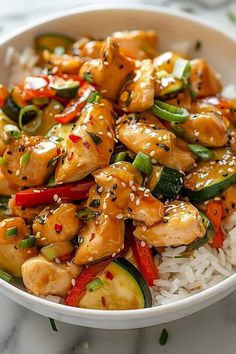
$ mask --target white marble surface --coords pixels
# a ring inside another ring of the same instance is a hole
[[[210,354],[236,354],[236,292],[223,300],[209,308],[187,318],[163,325],[140,330],[112,331],[89,329],[57,322],[59,332],[53,332],[47,319],[21,307],[0,294],[0,354],[71,354],[75,353],[100,354]],[[93,3],[93,1],[69,0],[0,0],[0,35],[14,30],[19,26],[38,17],[63,9],[86,3]],[[156,3],[166,6],[193,11],[200,16],[206,17],[216,22],[226,29],[236,34],[236,24],[230,21],[227,14],[231,12],[236,13],[236,1],[224,0],[200,0],[188,1],[154,0],[147,3]],[[165,327],[169,333],[169,340],[165,346],[161,347],[158,342],[161,331]],[[111,1],[102,0],[103,4]]]

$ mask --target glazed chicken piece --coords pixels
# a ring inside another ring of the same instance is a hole
[[[17,206],[15,202],[15,196],[14,196],[9,200],[8,205],[10,211],[10,215],[23,218],[27,224],[32,223],[34,219],[45,207],[45,205],[38,205],[34,207],[31,207]]]
[[[79,238],[81,241],[75,255],[73,262],[79,266],[87,264],[91,262],[95,262],[107,257],[111,257],[120,252],[124,244],[125,225],[123,220],[114,219],[109,216],[102,213],[86,223],[84,227],[80,230],[79,234]]]
[[[176,200],[165,205],[165,214],[161,222],[156,223],[152,226],[147,228],[143,223],[136,223],[137,226],[134,232],[135,237],[142,241],[144,241],[148,244],[157,247],[175,247],[183,245],[187,245],[194,241],[197,238],[201,238],[205,236],[205,229],[201,220],[201,217],[198,210],[190,203]]]
[[[61,183],[77,181],[83,178],[96,169],[108,165],[113,151],[115,142],[114,123],[114,113],[111,103],[106,100],[101,100],[101,102],[90,105],[85,109],[76,123],[75,126],[66,142],[66,154],[59,161],[56,171],[55,177],[56,183]]]
[[[189,111],[191,110],[192,104],[192,100],[190,94],[188,90],[184,90],[183,92],[178,93],[175,97],[165,101],[167,103],[171,105],[172,105],[187,109]]]
[[[50,53],[48,50],[44,50],[43,54],[43,58],[45,62],[45,64],[48,64],[49,68],[57,67],[62,73],[72,75],[78,75],[79,70],[83,62],[79,56],[74,56],[66,54],[60,55],[58,55],[54,53]]]
[[[112,100],[116,99],[123,85],[128,74],[130,74],[134,69],[134,62],[132,59],[128,58],[120,51],[118,42],[114,38],[108,37],[109,38],[105,41],[101,51],[100,59],[94,59],[90,61],[85,62],[82,66],[79,73],[82,78],[87,74],[90,74],[94,83],[98,86],[104,97]]]
[[[176,123],[171,125],[174,129],[176,128],[180,131],[182,131],[182,135],[190,142],[194,143],[198,143],[204,146],[211,147],[220,147],[224,146],[227,142],[228,138],[228,133],[226,124],[220,112],[210,112],[191,114],[185,119],[184,123],[180,124]]]
[[[15,194],[18,189],[19,188],[15,185],[9,182],[9,180],[0,172],[0,195],[5,196],[12,196],[10,195]]]
[[[148,109],[152,107],[154,103],[154,97],[155,91],[154,78],[153,78],[155,71],[151,60],[144,60],[141,62],[136,63],[136,68],[135,75],[133,79],[127,81],[122,90],[120,96],[119,103],[119,107],[123,110],[127,112],[141,112]]]
[[[218,76],[204,59],[195,59],[191,61],[191,70],[190,81],[192,88],[197,94],[198,97],[202,97],[213,96],[221,92],[222,88],[222,85]]]
[[[35,218],[32,226],[33,232],[35,235],[39,232],[39,236],[37,239],[37,245],[40,247],[44,246],[60,241],[70,240],[74,238],[77,234],[83,224],[77,217],[76,213],[77,209],[76,205],[69,203],[63,203],[59,206],[48,206],[42,210],[36,218]]]
[[[23,219],[18,217],[12,217],[4,220],[0,222],[0,269],[7,272],[16,277],[21,277],[21,266],[27,259],[36,255],[37,251],[36,247],[25,249],[19,249],[19,242],[24,239],[29,233],[25,223]],[[8,236],[12,234],[14,236]]]
[[[57,156],[59,146],[53,142],[38,136],[33,136],[29,137],[22,135],[22,139],[17,139],[11,140],[4,154],[4,158],[6,161],[6,165],[1,167],[2,172],[9,182],[21,187],[31,187],[43,185],[54,171],[54,167],[51,163]]]
[[[226,217],[232,214],[236,209],[236,184],[234,184],[225,191],[221,196],[221,201],[223,209],[223,217]]]
[[[172,52],[166,52],[158,56],[153,60],[153,64],[157,71],[161,71],[163,70],[170,74],[174,71],[173,70],[175,63],[179,57],[181,56],[176,53]]]
[[[146,31],[141,31],[135,30],[133,31],[128,31],[116,32],[112,35],[118,42],[122,51],[128,56],[132,58],[138,59],[140,60],[148,58],[153,59],[157,54],[157,50],[158,38],[155,32],[150,30]]]
[[[51,295],[63,297],[66,297],[68,292],[72,286],[71,281],[77,277],[81,271],[81,268],[72,263],[59,264],[53,261],[48,261],[41,255],[36,256],[26,261],[22,266],[22,273],[23,281],[25,286],[29,292],[38,296],[46,296]]]
[[[130,150],[137,154],[140,151],[151,157],[153,165],[158,163],[162,165],[184,171],[188,171],[192,166],[194,162],[194,157],[190,152],[185,142],[178,138],[171,132],[167,130],[157,118],[146,112],[139,115],[131,114],[122,116],[117,122],[117,131],[119,140]]]
[[[100,53],[103,45],[105,43],[102,41],[91,40],[89,41],[88,41],[81,46],[80,51],[80,56],[84,58],[89,58],[96,59],[100,57]]]
[[[89,197],[87,201],[87,207],[92,210],[97,211],[101,211],[113,218],[122,219],[127,218],[131,218],[135,220],[143,221],[146,225],[150,226],[159,221],[162,217],[164,208],[162,203],[151,195],[149,190],[137,183],[137,180],[134,173],[130,172],[129,167],[130,163],[121,163],[123,164],[116,163],[93,173],[97,185],[92,187],[89,193]]]

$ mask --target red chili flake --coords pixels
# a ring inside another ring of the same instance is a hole
[[[92,241],[94,239],[95,235],[95,233],[91,233],[91,235],[89,241]]]
[[[104,297],[102,295],[101,300],[102,304],[105,308],[106,306],[106,301]]]
[[[79,136],[72,134],[70,134],[69,137],[72,142],[75,143],[79,142],[82,138]]]
[[[57,148],[57,156],[60,156],[61,152],[60,148]]]
[[[89,142],[85,142],[82,144],[86,147],[85,148],[89,149],[90,147],[90,143]]]
[[[68,155],[68,159],[69,161],[72,160],[74,153],[72,152],[71,151]]]
[[[106,278],[110,280],[112,280],[114,278],[113,274],[109,271],[106,271]]]
[[[63,227],[61,224],[55,224],[54,226],[54,230],[58,233],[60,233],[62,231]]]

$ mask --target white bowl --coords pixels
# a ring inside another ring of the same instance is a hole
[[[236,56],[236,44],[235,40],[212,25],[195,17],[175,11],[171,11],[156,7],[131,5],[133,6],[114,6],[107,8],[96,7],[74,9],[51,16],[35,23],[8,38],[0,42],[0,63],[4,63],[4,54],[8,46],[13,46],[20,49],[33,44],[33,40],[36,34],[50,31],[67,34],[73,36],[90,34],[96,37],[103,37],[116,30],[133,29],[153,29],[158,33],[160,40],[160,50],[167,50],[177,43],[188,42],[194,47],[197,40],[201,40],[202,44],[201,57],[205,57],[222,76],[224,84],[236,82],[236,72],[234,68]],[[91,327],[109,329],[125,329],[145,327],[171,321],[191,314],[218,301],[236,289],[236,273],[217,285],[200,293],[174,303],[157,307],[138,310],[112,311],[103,311],[75,308],[53,303],[29,294],[24,291],[20,283],[8,284],[0,279],[0,292],[22,305],[38,313],[64,322]],[[0,82],[7,82],[8,70],[1,66],[0,77]]]

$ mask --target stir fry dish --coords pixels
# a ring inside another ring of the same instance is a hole
[[[159,53],[157,34],[153,31],[137,31],[114,32],[110,37],[98,40],[86,36],[76,40],[60,34],[40,34],[35,39],[35,52],[37,56],[37,73],[27,74],[23,80],[0,88],[0,278],[9,282],[20,276],[27,292],[65,305],[89,309],[112,310],[140,309],[154,305],[156,296],[175,271],[173,260],[168,270],[163,271],[162,262],[166,253],[180,250],[175,261],[191,262],[203,248],[216,256],[223,250],[227,234],[222,227],[222,219],[230,216],[236,208],[236,101],[223,98],[221,78],[204,58],[193,58],[171,51]],[[196,285],[197,292],[204,289]]]

